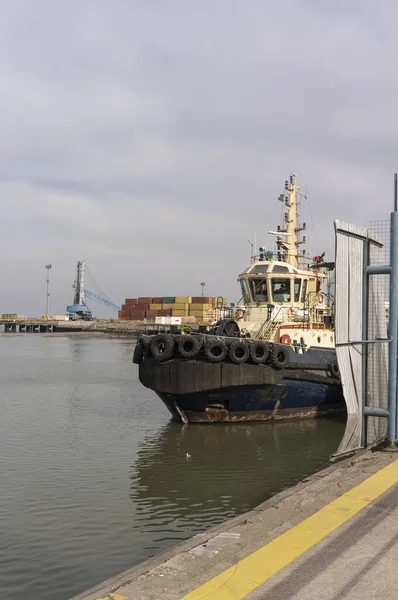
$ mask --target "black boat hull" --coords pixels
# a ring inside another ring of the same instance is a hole
[[[310,382],[282,380],[267,390],[261,386],[245,386],[183,395],[179,395],[156,392],[176,420],[191,422],[231,422],[276,420],[296,418],[318,418],[345,411],[345,403],[340,386],[334,386]]]
[[[334,351],[312,353],[308,351],[305,356],[292,354],[287,369],[276,369],[269,365],[233,364],[228,362],[212,363],[202,360],[185,360],[177,358],[164,362],[157,362],[152,358],[145,358],[139,366],[139,377],[142,384],[156,392],[175,419],[184,422],[220,422],[261,421],[275,419],[306,418],[316,418],[344,411],[346,407],[339,377],[332,376],[329,365],[333,363]]]

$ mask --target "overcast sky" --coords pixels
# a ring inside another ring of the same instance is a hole
[[[0,141],[1,263],[0,312],[15,312],[37,317],[45,312],[45,263],[52,263],[52,313],[62,314],[72,299],[76,260],[85,260],[102,288],[119,305],[125,297],[160,295],[200,295],[203,280],[209,295],[223,295],[236,302],[240,296],[236,277],[247,265],[255,229],[258,243],[271,245],[267,231],[279,222],[280,208],[277,198],[290,171],[298,174],[299,183],[307,183],[316,232],[308,228],[309,250],[316,254],[326,250],[332,258],[334,245],[333,220],[339,218],[365,225],[372,219],[387,218],[392,206],[392,173],[398,169],[398,42],[396,27],[398,9],[393,1],[375,1],[231,0],[0,0]],[[111,312],[92,305],[95,314],[105,315]]]

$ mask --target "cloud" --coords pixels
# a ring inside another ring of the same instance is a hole
[[[286,0],[278,3],[217,1],[187,2],[180,0],[138,2],[93,0],[63,4],[40,0],[34,3],[18,0],[4,8],[0,32],[0,206],[2,218],[0,264],[3,274],[0,310],[41,315],[45,304],[44,264],[53,263],[53,308],[58,314],[70,300],[76,260],[86,260],[104,291],[118,303],[135,295],[200,294],[200,281],[205,280],[208,293],[239,299],[236,276],[246,265],[250,249],[247,238],[271,245],[267,232],[279,222],[278,196],[290,171],[296,172],[309,189],[315,231],[308,230],[309,250],[333,252],[333,220],[339,218],[365,224],[373,218],[388,217],[392,204],[392,173],[396,168],[398,123],[396,115],[398,80],[394,72],[398,46],[393,25],[398,11],[391,0],[378,7],[368,1],[352,4]],[[312,219],[303,206],[304,217],[309,225]]]

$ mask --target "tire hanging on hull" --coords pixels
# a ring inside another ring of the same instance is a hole
[[[251,361],[255,364],[264,364],[267,360],[269,356],[269,350],[268,346],[265,342],[261,341],[256,341],[251,343],[249,347],[250,357]]]
[[[157,334],[152,340],[150,344],[150,350],[153,357],[159,362],[163,362],[171,359],[173,356],[175,348],[175,343],[174,339],[171,335],[165,334]]]
[[[210,340],[206,342],[205,353],[206,356],[210,362],[215,363],[222,362],[225,358],[227,354],[227,348],[224,342],[217,340]]]
[[[249,349],[248,344],[240,340],[236,340],[230,344],[228,351],[228,355],[231,361],[236,364],[241,364],[246,362],[249,357]]]
[[[184,334],[181,338],[178,343],[178,352],[183,358],[190,359],[194,358],[199,352],[201,348],[202,344],[202,338],[192,335],[185,336]]]
[[[275,346],[271,349],[270,356],[270,361],[272,365],[275,369],[280,369],[285,368],[289,361],[289,354],[287,348],[279,346]]]

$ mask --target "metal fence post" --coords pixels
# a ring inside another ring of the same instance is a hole
[[[397,374],[398,334],[398,212],[391,213],[390,262],[391,267],[390,284],[389,311],[389,336],[391,340],[389,346],[389,365],[388,388],[388,404],[390,416],[388,422],[388,440],[392,445],[397,438]]]
[[[368,269],[369,265],[370,245],[369,240],[365,239],[363,245],[363,265],[364,269],[363,276],[363,281],[362,316],[362,340],[368,340],[369,330],[369,278]],[[365,343],[362,347],[362,405],[363,415],[362,419],[361,442],[362,447],[366,448],[367,436],[367,417],[366,413],[368,382],[367,369],[368,371],[368,345]]]

